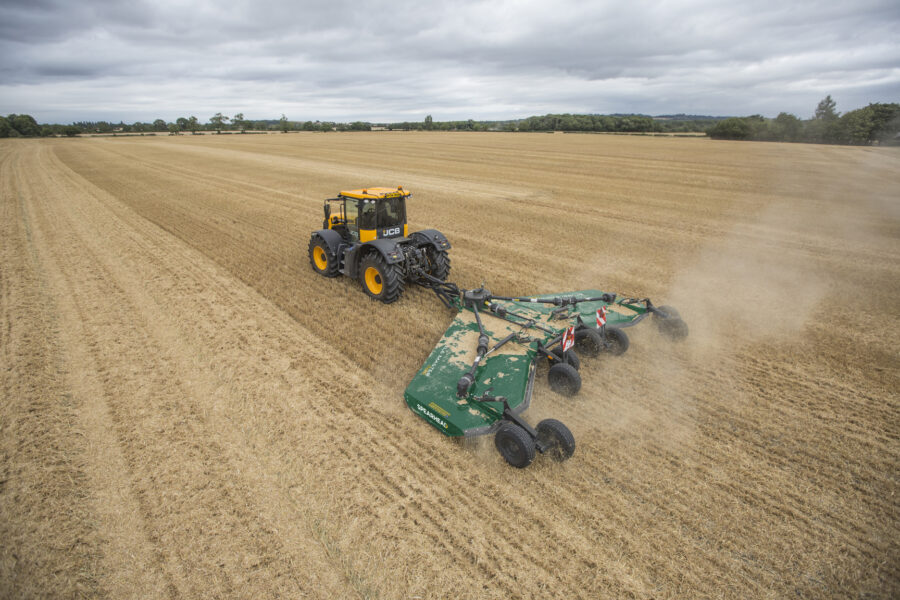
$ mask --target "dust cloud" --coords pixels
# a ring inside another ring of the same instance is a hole
[[[829,284],[819,265],[804,254],[802,247],[798,248],[798,234],[811,224],[810,215],[805,211],[780,205],[767,207],[755,221],[737,226],[723,239],[712,243],[703,250],[697,262],[677,275],[669,296],[690,326],[690,343],[685,345],[693,358],[705,361],[714,356],[732,352],[751,343],[784,341],[795,336],[809,320],[827,293]]]

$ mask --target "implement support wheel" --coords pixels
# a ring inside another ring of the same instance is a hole
[[[514,423],[507,422],[502,425],[495,435],[495,445],[498,451],[511,466],[518,468],[524,468],[531,464],[535,457],[535,446],[534,441],[526,431]]]
[[[551,365],[560,364],[566,362],[563,358],[564,354],[560,346],[555,346],[550,352],[548,359]],[[568,364],[572,365],[576,371],[580,370],[580,360],[577,354],[571,348],[567,353]]]
[[[674,341],[680,341],[686,338],[689,332],[687,324],[680,316],[677,310],[669,306],[661,306],[657,309],[668,316],[663,317],[658,313],[654,313],[654,320],[660,333]]]
[[[626,333],[622,329],[607,326],[605,329],[606,339],[605,350],[614,356],[618,356],[623,354],[628,350],[630,342]]]
[[[546,419],[537,424],[536,430],[538,434],[538,438],[545,448],[544,453],[557,462],[565,461],[573,455],[575,450],[575,442],[574,437],[571,432],[564,424],[557,420],[553,419]]]
[[[597,329],[590,327],[584,327],[575,331],[575,347],[581,355],[589,357],[595,357],[601,353],[605,348],[602,337]]]
[[[569,364],[563,363],[558,363],[551,366],[548,375],[548,381],[550,386],[553,391],[566,396],[574,396],[580,390],[582,383],[581,378],[577,370]]]

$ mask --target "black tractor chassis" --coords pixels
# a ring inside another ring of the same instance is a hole
[[[427,269],[428,263],[424,250],[430,246],[437,252],[445,251],[451,247],[445,236],[436,230],[431,229],[413,233],[410,237],[382,238],[361,243],[357,242],[348,243],[340,234],[333,230],[323,229],[313,233],[323,239],[340,263],[340,272],[349,278],[357,278],[361,259],[369,252],[374,250],[379,253],[387,264],[399,265],[406,281],[417,282]]]

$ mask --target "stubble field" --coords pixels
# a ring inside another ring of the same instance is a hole
[[[602,136],[374,132],[370,133],[0,141],[0,597],[114,598],[890,598],[900,593],[900,154],[887,149]],[[308,234],[321,226],[322,199],[346,188],[398,184],[412,190],[410,230],[435,226],[453,243],[451,280],[469,288],[484,282],[498,295],[599,288],[676,305],[691,327],[691,338],[673,346],[647,324],[631,329],[632,348],[624,357],[583,361],[584,388],[574,400],[555,396],[539,376],[529,420],[556,417],[570,425],[578,444],[575,456],[562,465],[540,460],[524,471],[507,468],[489,440],[466,446],[443,437],[404,407],[401,393],[453,317],[429,291],[411,288],[392,306],[370,301],[353,280],[320,278],[308,267]]]

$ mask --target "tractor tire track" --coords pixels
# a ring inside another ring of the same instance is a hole
[[[0,597],[30,597],[45,594],[63,598],[88,598],[103,593],[105,582],[100,556],[102,547],[94,526],[98,516],[89,500],[90,454],[78,416],[78,401],[66,390],[67,367],[59,334],[61,324],[35,244],[36,230],[28,210],[28,198],[22,191],[29,165],[24,152],[37,148],[30,144],[0,153],[0,261],[0,313],[3,323],[0,345],[3,360],[0,375],[0,537]]]
[[[106,387],[105,400],[117,434],[123,445],[144,522],[148,524],[150,541],[158,548],[167,548],[164,567],[178,595],[195,597],[266,590],[262,595],[308,593],[291,572],[278,546],[263,542],[268,525],[245,508],[254,494],[242,481],[234,482],[228,473],[241,471],[220,460],[227,454],[209,433],[202,415],[190,402],[192,392],[169,350],[154,342],[156,327],[134,296],[141,284],[127,278],[113,262],[126,257],[109,253],[99,240],[116,229],[116,222],[97,223],[97,216],[84,208],[84,195],[63,193],[66,181],[56,176],[34,192],[36,217],[54,232],[58,247],[49,249],[65,282],[65,290],[59,296],[72,295],[79,321],[84,324],[87,346],[97,367],[97,376]],[[256,582],[247,573],[251,573],[280,574],[280,579]],[[218,584],[197,586],[197,572],[212,575]],[[186,471],[208,475],[185,481],[184,474],[170,469],[174,463]],[[192,525],[187,531],[171,527],[173,517]],[[204,547],[219,550],[208,557],[200,550]],[[249,531],[253,537],[238,532]],[[52,168],[40,171],[54,173]]]

